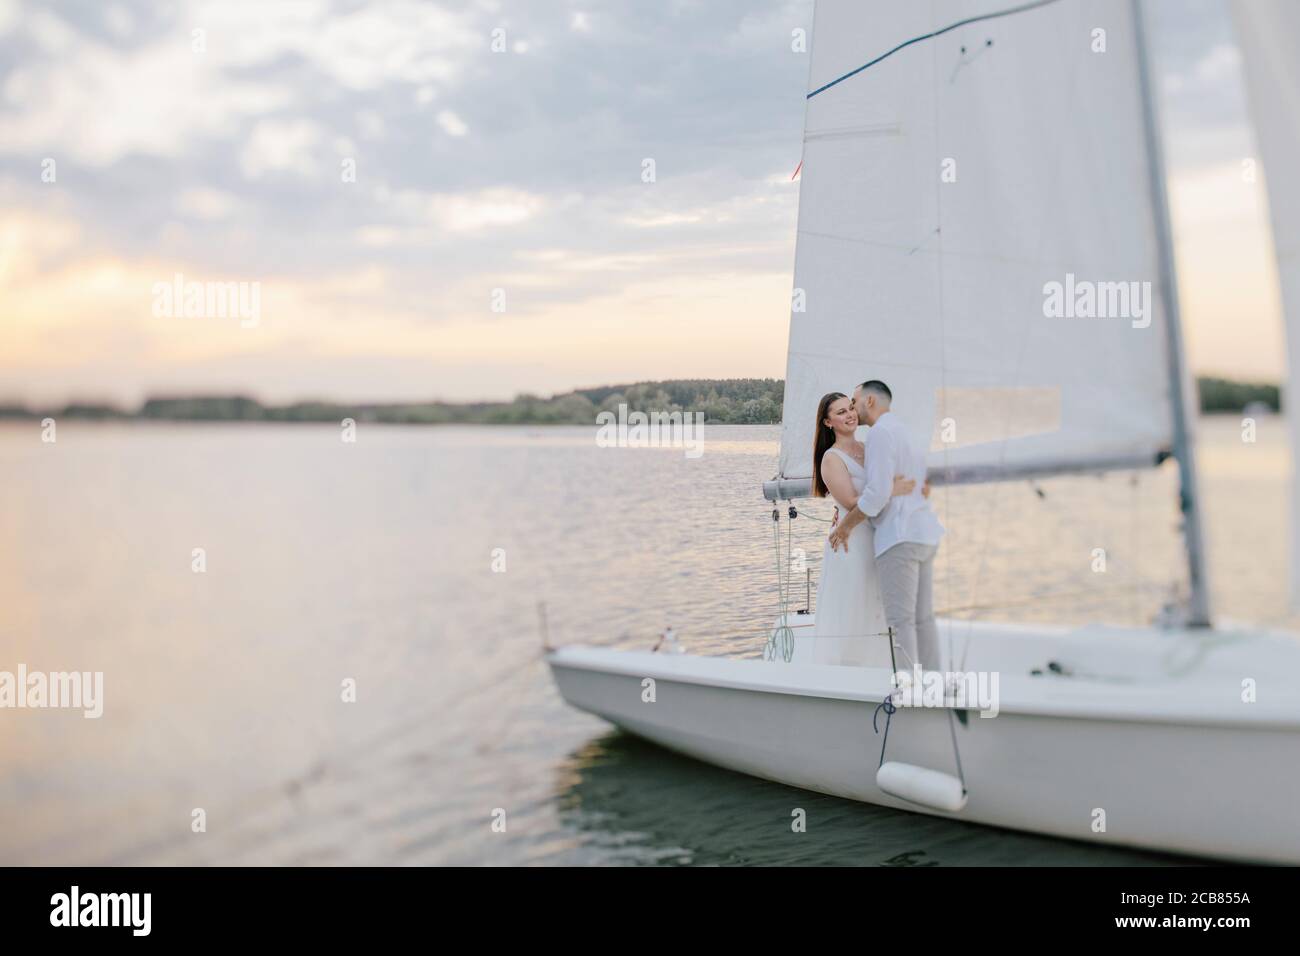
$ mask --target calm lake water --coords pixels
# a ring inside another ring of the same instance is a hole
[[[360,427],[356,444],[344,444],[334,426],[61,424],[51,445],[33,423],[0,425],[0,669],[104,671],[104,717],[88,721],[77,711],[0,709],[0,864],[852,864],[883,865],[1168,863],[1178,860],[944,821],[820,796],[709,768],[635,741],[562,704],[540,659],[538,602],[545,602],[552,641],[645,647],[670,623],[693,652],[755,657],[777,608],[771,513],[759,485],[775,471],[778,428],[708,426],[704,456],[689,460],[680,449],[598,449],[592,428]],[[1158,472],[938,491],[933,498],[949,531],[939,563],[936,602],[959,616],[1028,621],[1149,621],[1182,577],[1172,465]],[[1298,628],[1287,615],[1288,456],[1282,420],[1261,418],[1256,443],[1243,443],[1239,419],[1206,420],[1200,434],[1215,606],[1220,616]],[[830,508],[806,502],[795,538],[815,572]],[[808,833],[791,833],[791,808],[807,810]],[[492,832],[493,809],[506,810],[507,832]],[[1094,548],[1106,549],[1106,572],[1093,572]],[[191,832],[194,809],[206,813],[206,833]],[[344,680],[356,681],[356,702],[341,700]],[[194,548],[204,549],[206,571],[193,572]],[[504,549],[505,572],[493,571],[493,549]]]

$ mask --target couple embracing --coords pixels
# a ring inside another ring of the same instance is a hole
[[[813,493],[819,497],[831,496],[838,504],[837,518],[826,543],[818,588],[812,662],[910,669],[917,664],[928,670],[940,668],[938,635],[933,612],[933,563],[944,529],[929,505],[925,455],[916,448],[904,424],[891,412],[892,392],[882,381],[870,380],[857,387],[851,398],[835,391],[820,399],[813,462]],[[893,629],[897,659],[891,662],[887,629]],[[869,426],[866,442],[859,442],[854,435],[861,424]]]

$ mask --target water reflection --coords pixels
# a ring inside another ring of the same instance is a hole
[[[539,656],[538,602],[546,602],[551,640],[645,648],[670,623],[693,653],[755,656],[777,611],[770,506],[758,492],[776,465],[778,428],[717,426],[700,460],[661,449],[599,449],[589,429],[369,427],[356,446],[344,446],[331,426],[100,426],[70,422],[54,451],[24,426],[0,426],[0,607],[0,667],[105,672],[104,718],[50,712],[17,714],[22,729],[0,738],[0,821],[0,864],[239,864],[827,863],[884,865],[1149,862],[1153,859],[837,801],[708,768],[622,738],[562,702]],[[936,596],[944,608],[995,607],[972,615],[1017,621],[1145,623],[1183,572],[1170,468],[1154,473],[942,490],[937,499],[949,528]],[[1261,420],[1258,444],[1242,444],[1237,421],[1206,422],[1201,434],[1215,603],[1223,617],[1280,621],[1287,614],[1285,521],[1290,499],[1281,423]],[[829,509],[825,502],[802,502],[794,538],[816,576]],[[1091,573],[1092,548],[1107,547],[1107,574]],[[808,811],[808,833],[790,832],[792,808]],[[191,832],[193,808],[208,811],[208,833]],[[509,833],[491,830],[493,809],[508,810]],[[339,699],[343,679],[356,680],[357,703]],[[204,547],[207,572],[191,571],[191,550]],[[492,570],[496,548],[508,554],[508,573]]]
[[[873,806],[801,790],[716,768],[678,755],[618,731],[612,731],[577,748],[560,767],[556,801],[560,825],[577,836],[608,865],[748,865],[915,866],[1022,865],[1100,866],[1115,865],[1165,866],[1196,865],[1197,860],[1036,836]],[[806,831],[798,834],[791,826],[796,809],[805,811]]]

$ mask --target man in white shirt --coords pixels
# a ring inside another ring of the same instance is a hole
[[[858,523],[869,517],[874,529],[874,547],[885,617],[907,659],[896,662],[901,669],[909,669],[918,662],[924,670],[940,670],[939,641],[933,613],[933,564],[944,530],[922,491],[926,477],[926,462],[902,422],[891,413],[892,394],[885,383],[872,379],[855,388],[852,402],[860,420],[871,427],[865,443],[866,482],[856,505],[829,535],[832,549],[847,548],[849,534]],[[890,496],[896,474],[915,480],[916,486],[909,495]]]

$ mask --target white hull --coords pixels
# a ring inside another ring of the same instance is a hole
[[[709,763],[801,788],[890,807],[1074,839],[1244,861],[1300,864],[1300,693],[1292,676],[1300,671],[1300,643],[1286,635],[1094,628],[1077,631],[975,624],[965,669],[998,672],[1000,712],[989,718],[970,710],[965,725],[954,721],[969,800],[960,812],[939,811],[889,796],[875,785],[882,737],[872,730],[873,716],[889,685],[889,670],[569,647],[548,654],[554,680],[567,702],[646,739]],[[911,707],[894,714],[886,759],[956,773],[946,710]],[[643,701],[643,680],[654,679],[655,702]],[[1254,681],[1255,702],[1243,702],[1243,681]],[[1048,672],[1048,661],[1059,662],[1073,677]],[[1093,828],[1103,810],[1105,831]]]

